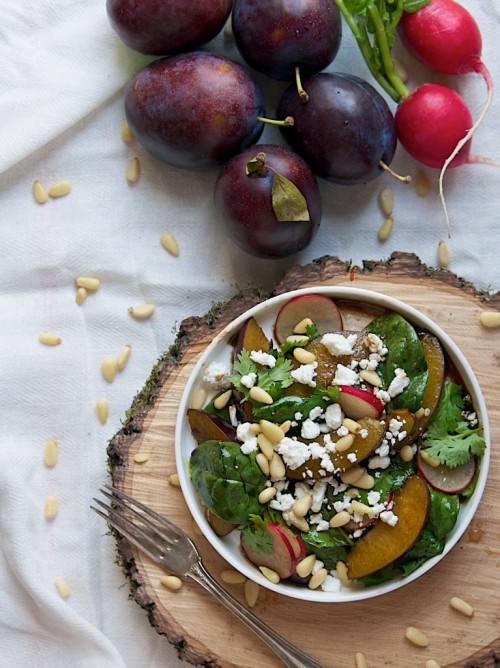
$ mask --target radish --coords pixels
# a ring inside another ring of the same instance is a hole
[[[450,468],[442,463],[437,466],[433,466],[424,460],[421,455],[422,451],[420,448],[417,457],[417,465],[420,475],[435,489],[444,493],[451,494],[458,494],[464,490],[472,481],[474,477],[476,469],[476,460],[474,457],[465,463],[454,468]]]
[[[359,1],[354,3],[343,0],[335,0],[355,37],[361,52],[372,74],[385,91],[399,104],[395,117],[397,137],[409,154],[423,164],[440,169],[439,191],[449,231],[449,218],[443,194],[443,178],[447,169],[469,162],[487,162],[489,160],[470,156],[471,138],[484,116],[491,102],[492,88],[491,78],[480,57],[481,45],[479,30],[469,13],[452,0],[414,0],[410,3],[385,1],[369,3]],[[426,63],[438,71],[448,72],[453,65],[457,74],[465,72],[478,72],[484,77],[488,87],[488,101],[475,125],[463,99],[452,90],[439,84],[426,83],[411,92],[397,74],[391,54],[395,31],[402,22],[414,23],[412,43],[425,51]],[[459,45],[463,47],[463,56],[459,59],[457,52]],[[464,54],[468,46],[470,54]],[[404,12],[405,7],[412,10]]]
[[[278,312],[274,326],[274,335],[278,344],[282,344],[287,337],[293,334],[297,325],[307,317],[313,322],[317,329],[319,334],[323,334],[329,332],[342,330],[343,326],[341,314],[337,306],[333,300],[321,294],[315,293],[308,293],[296,296],[285,302]]]
[[[366,417],[377,419],[382,415],[384,408],[384,404],[373,392],[352,386],[348,385],[339,385],[340,394],[339,403],[346,417],[356,420]]]

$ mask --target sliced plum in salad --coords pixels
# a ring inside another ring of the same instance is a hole
[[[387,311],[370,312],[366,305],[331,299],[323,294],[310,293],[292,297],[278,310],[271,332],[265,332],[255,317],[249,317],[230,342],[227,367],[215,361],[205,366],[202,382],[212,390],[205,406],[188,408],[188,420],[196,446],[190,457],[190,477],[211,526],[219,536],[238,531],[242,554],[274,583],[283,580],[332,593],[348,586],[370,586],[409,575],[429,559],[441,553],[457,520],[461,504],[473,494],[486,441],[470,395],[435,334],[420,330],[399,313]],[[346,314],[351,328],[345,328]]]

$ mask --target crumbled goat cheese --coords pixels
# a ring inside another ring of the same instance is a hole
[[[311,510],[318,513],[322,506],[325,496],[327,487],[329,481],[325,479],[321,480],[318,480],[314,485],[312,492],[312,501]]]
[[[394,434],[400,433],[399,432],[404,423],[396,418],[392,418],[389,423],[388,427],[390,432]]]
[[[261,350],[256,351],[250,351],[250,359],[257,364],[258,364],[272,368],[276,365],[276,359],[274,356],[264,352]]]
[[[400,432],[399,433],[397,436],[397,440],[400,442],[404,440],[406,438],[407,434],[406,430],[404,430]]]
[[[335,430],[339,428],[342,424],[343,416],[340,405],[341,404],[335,403],[327,406],[325,413],[325,418],[326,424],[331,431]]]
[[[395,376],[388,387],[387,392],[392,399],[397,396],[403,392],[409,384],[410,380],[406,373],[403,369],[397,368],[395,371]]]
[[[338,593],[341,589],[341,584],[339,579],[330,574],[328,574],[323,582],[320,586],[321,590],[325,592]]]
[[[324,411],[322,407],[321,406],[317,406],[312,409],[309,414],[309,418],[312,420],[315,420],[322,416]]]
[[[372,456],[368,461],[368,469],[386,469],[390,464],[390,456]]]
[[[392,511],[388,510],[381,512],[379,516],[382,522],[383,522],[393,527],[397,524],[398,520],[398,516],[393,513]]]
[[[362,428],[358,434],[360,437],[364,439],[368,437],[368,430],[364,428],[363,429]]]
[[[336,370],[332,385],[355,385],[359,380],[359,376],[356,372],[342,364],[338,364]]]
[[[309,364],[304,364],[300,366],[296,369],[291,372],[291,376],[298,382],[302,384],[307,385],[311,387],[316,387],[316,382],[313,378],[317,375],[315,370],[319,364],[315,361]]]
[[[357,334],[350,334],[346,336],[336,333],[328,333],[322,336],[321,342],[327,349],[331,355],[336,356],[349,355],[353,353],[353,348],[357,340]]]
[[[250,372],[250,373],[245,375],[241,377],[240,381],[242,385],[249,389],[250,389],[255,386],[255,385],[257,378],[257,374],[254,372]]]
[[[348,453],[347,455],[347,459],[352,463],[354,463],[357,461],[357,457],[355,453]]]
[[[378,353],[384,347],[382,339],[373,333],[369,333],[366,337],[364,341],[364,346],[372,353]]]
[[[301,437],[307,439],[313,439],[320,435],[320,428],[318,424],[309,418],[302,423],[301,432]]]
[[[387,391],[380,389],[376,389],[375,392],[375,396],[381,401],[385,404],[389,403],[391,400],[391,396],[389,395]]]
[[[324,567],[324,561],[323,563],[320,559],[316,559],[312,569],[312,574],[316,573],[319,570]]]
[[[349,434],[349,429],[343,425],[339,427],[336,432],[339,437],[341,437],[345,436]]]
[[[388,455],[390,450],[389,444],[385,441],[383,441],[381,445],[375,450],[375,454],[379,455],[380,457],[384,457]]]
[[[203,376],[203,381],[208,383],[217,390],[223,389],[229,386],[227,379],[230,371],[226,365],[216,362],[211,362],[206,369]]]
[[[291,509],[295,501],[294,495],[287,493],[285,494],[278,492],[276,496],[270,501],[270,507],[274,509],[278,510],[282,512],[287,511]]]
[[[282,457],[285,464],[292,470],[294,470],[298,468],[308,460],[311,456],[310,450],[306,444],[296,439],[285,436],[278,444],[277,451]]]
[[[373,490],[372,490],[368,492],[367,497],[367,498],[369,505],[374,506],[379,503],[381,496],[380,492]]]
[[[236,431],[236,439],[242,442],[240,449],[243,454],[250,454],[258,449],[257,436],[250,430],[251,424],[247,422],[238,424]]]

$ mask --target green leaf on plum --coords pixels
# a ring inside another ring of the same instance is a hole
[[[273,177],[271,194],[273,210],[279,222],[294,221],[292,222],[311,221],[306,199],[292,181],[275,171]]]

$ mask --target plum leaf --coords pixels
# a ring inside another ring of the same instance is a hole
[[[298,222],[303,221],[307,222],[311,220],[306,200],[298,188],[288,179],[277,172],[274,172],[271,193],[273,210],[279,222],[285,222],[289,221]]]

